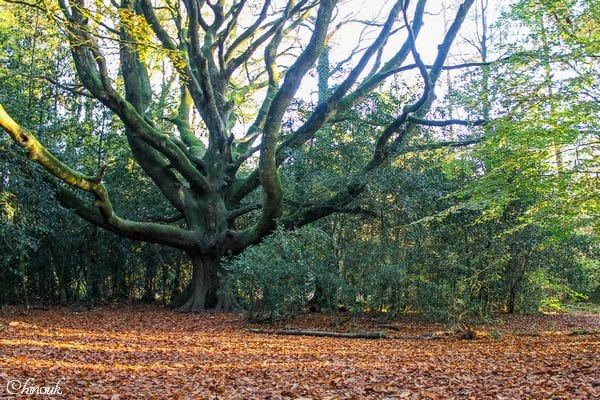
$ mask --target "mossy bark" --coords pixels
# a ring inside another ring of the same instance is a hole
[[[180,299],[184,301],[178,310],[184,312],[199,312],[205,310],[223,311],[224,312],[233,311],[236,306],[234,297],[220,286],[220,282],[219,275],[223,273],[219,258],[215,255],[204,255],[191,252],[190,256],[192,261],[193,271],[191,280]]]

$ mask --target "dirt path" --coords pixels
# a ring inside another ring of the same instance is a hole
[[[600,396],[600,334],[569,335],[556,333],[584,329],[588,331],[600,328],[600,322],[595,316],[526,318],[505,322],[502,326],[505,332],[499,340],[484,336],[475,340],[465,341],[450,337],[438,340],[385,339],[381,340],[345,339],[252,334],[246,331],[243,319],[237,315],[186,315],[153,308],[105,310],[76,313],[69,310],[34,311],[7,308],[0,310],[0,324],[5,327],[0,333],[0,398],[15,398],[7,393],[7,382],[16,380],[23,382],[30,377],[29,386],[48,386],[63,378],[60,385],[64,398],[124,399],[209,398],[229,399],[278,398],[342,398],[517,399],[521,398],[544,399],[588,399]],[[530,321],[541,332],[548,330],[554,334],[538,336],[507,335],[513,326],[517,332]],[[408,333],[435,330],[439,327],[402,321]],[[310,319],[300,319],[295,323],[311,327]],[[315,316],[314,326],[324,323]]]

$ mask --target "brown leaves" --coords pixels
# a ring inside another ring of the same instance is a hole
[[[600,378],[598,371],[600,336],[593,331],[599,328],[596,317],[520,317],[493,327],[504,332],[499,339],[486,334],[492,327],[482,327],[474,340],[464,341],[454,335],[440,336],[439,341],[423,340],[427,335],[440,330],[440,326],[407,320],[396,321],[387,334],[397,339],[374,340],[253,334],[246,330],[241,316],[212,314],[181,314],[153,308],[107,310],[79,313],[64,310],[32,311],[19,315],[20,309],[0,309],[0,318],[9,322],[0,334],[0,397],[4,396],[8,380],[32,377],[38,385],[50,384],[64,378],[62,386],[65,397],[112,399],[212,398],[216,399],[243,398],[379,398],[424,399],[461,398],[591,398],[600,395]],[[295,328],[352,331],[379,331],[383,326],[367,319],[357,319],[338,327],[326,316],[303,316],[292,322]],[[520,336],[522,332],[532,333],[531,325],[538,331],[565,332],[561,335],[541,336]],[[587,333],[578,335],[565,334],[577,329]]]

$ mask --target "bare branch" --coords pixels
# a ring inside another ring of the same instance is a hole
[[[420,125],[441,127],[453,125],[472,126],[480,126],[485,125],[491,121],[480,119],[471,121],[469,120],[454,119],[446,120],[430,120],[418,118],[412,115],[408,117],[408,121]]]
[[[403,148],[394,154],[393,157],[397,157],[403,154],[426,151],[436,150],[446,148],[458,148],[471,146],[480,143],[485,139],[482,137],[477,138],[459,141],[445,141],[433,143],[428,143],[419,145],[409,146]]]
[[[240,207],[229,212],[227,218],[230,221],[235,220],[235,219],[252,211],[259,210],[261,209],[262,205],[259,201],[258,203],[252,203],[245,206]]]

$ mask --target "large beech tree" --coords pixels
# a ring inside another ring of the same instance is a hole
[[[103,168],[94,176],[88,176],[65,164],[44,147],[32,132],[22,127],[0,106],[0,125],[18,145],[26,149],[29,157],[56,177],[56,196],[60,203],[93,224],[135,240],[158,243],[183,250],[192,258],[193,278],[180,307],[184,310],[230,309],[235,301],[231,295],[218,290],[221,260],[255,244],[279,226],[291,230],[338,212],[347,212],[352,201],[364,192],[370,175],[407,149],[406,142],[421,125],[470,124],[466,121],[434,121],[424,119],[433,101],[435,85],[444,69],[448,53],[474,0],[464,0],[458,7],[444,36],[440,38],[433,63],[424,63],[415,40],[423,29],[426,0],[376,2],[388,12],[382,22],[369,24],[376,34],[370,42],[360,39],[339,80],[336,85],[320,93],[319,103],[304,120],[294,122],[292,130],[281,127],[306,75],[318,62],[321,86],[327,83],[327,47],[332,33],[342,25],[336,19],[345,12],[346,2],[331,0],[234,0],[114,0],[87,3],[83,0],[41,0],[31,4],[53,19],[66,37],[80,83],[86,94],[98,100],[121,120],[132,155],[174,209],[174,215],[150,222],[128,220],[116,214],[103,179]],[[279,175],[292,154],[388,79],[408,71],[418,71],[421,82],[411,99],[398,111],[392,123],[373,132],[372,158],[345,188],[318,204],[301,204],[285,200]],[[177,78],[178,111],[168,124],[149,111],[160,97],[145,53],[149,50],[162,53]],[[251,104],[260,99],[247,129],[243,130],[237,114],[245,103]],[[468,145],[475,141],[431,143],[422,148]],[[237,218],[257,216],[251,224],[240,229]],[[75,193],[75,189],[93,194],[93,202]]]

